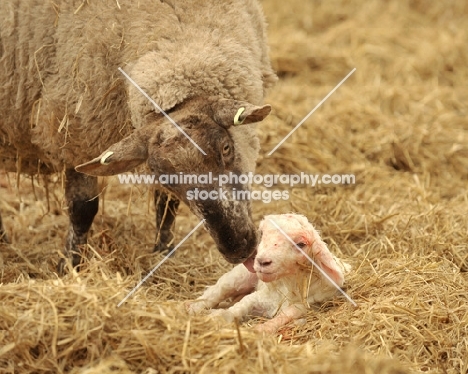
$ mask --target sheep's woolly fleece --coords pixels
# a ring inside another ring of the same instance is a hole
[[[0,2],[0,17],[2,28],[0,35],[0,76],[0,105],[3,109],[0,133],[0,158],[12,172],[20,163],[22,172],[37,173],[37,157],[52,170],[74,167],[95,157],[136,128],[143,126],[154,107],[135,87],[128,83],[118,68],[123,68],[165,112],[190,97],[214,95],[261,104],[265,91],[275,82],[276,77],[271,68],[265,39],[263,16],[258,2],[253,0],[205,1],[188,0],[181,2],[145,0],[126,4],[113,0],[95,1],[75,1],[10,0]],[[253,126],[232,129],[233,139],[247,144],[243,149],[258,148]],[[249,156],[255,161],[257,149]]]
[[[21,176],[19,190],[15,174],[3,174],[0,178],[4,224],[13,244],[0,246],[0,366],[5,373],[323,373],[467,373],[468,367],[468,215],[468,102],[467,71],[468,6],[464,0],[438,2],[418,1],[293,1],[263,0],[268,23],[273,64],[281,80],[267,99],[275,110],[259,130],[263,155],[271,150],[353,67],[358,69],[301,128],[270,157],[260,158],[257,173],[301,173],[356,174],[356,184],[289,189],[290,200],[252,205],[257,224],[265,214],[299,212],[312,221],[333,253],[354,266],[347,280],[346,292],[359,304],[356,309],[341,296],[308,312],[304,325],[291,324],[272,337],[253,334],[254,319],[238,328],[234,324],[218,325],[205,316],[189,318],[182,307],[184,301],[196,297],[231,267],[219,257],[208,234],[199,229],[122,307],[115,306],[162,257],[151,253],[154,226],[150,192],[143,186],[120,186],[113,177],[103,181],[103,204],[90,236],[88,262],[83,272],[59,278],[54,273],[68,218],[62,207],[61,177],[49,180],[48,189]],[[176,240],[181,240],[198,222],[184,207],[178,219]]]

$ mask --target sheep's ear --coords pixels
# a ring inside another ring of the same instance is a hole
[[[131,135],[112,145],[111,147],[96,158],[90,161],[75,167],[75,170],[82,173],[95,176],[109,176],[129,171],[147,160],[148,156],[147,143],[135,130]]]
[[[262,121],[271,111],[271,105],[257,106],[247,102],[228,99],[214,99],[210,106],[212,111],[212,115],[214,120],[223,127],[227,129],[234,126],[249,124]]]
[[[323,241],[318,240],[313,243],[312,249],[313,257],[315,262],[337,285],[341,287],[344,282],[344,276],[342,270],[339,266]]]

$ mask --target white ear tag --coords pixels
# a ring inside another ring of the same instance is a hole
[[[115,153],[113,152],[109,151],[105,153],[102,157],[100,161],[101,164],[103,165],[107,165],[110,163],[105,161],[107,160],[107,159]]]
[[[240,115],[246,110],[244,109],[246,108],[243,107],[239,108],[235,116],[234,117],[234,125],[238,125],[242,124],[243,120],[241,122],[239,119]]]

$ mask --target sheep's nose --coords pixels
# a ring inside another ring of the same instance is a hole
[[[265,267],[269,266],[272,262],[273,261],[269,258],[258,258],[257,256],[256,260],[260,266]]]

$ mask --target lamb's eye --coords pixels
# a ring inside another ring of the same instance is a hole
[[[223,155],[225,155],[229,154],[230,150],[230,145],[227,143],[226,143],[223,148]]]
[[[306,247],[306,243],[302,242],[298,242],[300,243],[296,243],[296,246],[302,249],[305,247]]]

